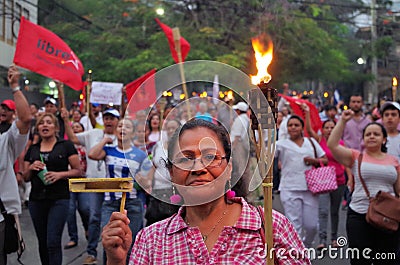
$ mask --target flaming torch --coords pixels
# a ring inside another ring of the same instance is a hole
[[[397,97],[397,91],[398,81],[396,77],[393,77],[392,80],[392,101],[396,101]]]
[[[273,161],[273,156],[275,148],[276,130],[275,126],[277,111],[277,90],[266,85],[271,79],[271,75],[266,70],[272,61],[273,55],[273,46],[272,41],[268,41],[267,50],[262,43],[261,38],[253,38],[252,43],[255,53],[256,65],[258,72],[256,76],[251,76],[252,83],[260,88],[252,89],[249,93],[249,97],[251,109],[251,127],[252,133],[251,137],[255,144],[260,173],[264,179],[262,184],[264,197],[265,231],[266,245],[266,264],[270,265],[274,264],[274,258],[271,251],[273,247],[272,220],[272,203],[273,171],[273,165],[268,165],[266,161]],[[264,141],[264,130],[267,130],[267,145]],[[268,103],[260,98],[265,97]]]

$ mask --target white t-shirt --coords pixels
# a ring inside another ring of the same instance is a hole
[[[153,190],[166,189],[172,189],[171,178],[168,169],[167,169],[165,161],[167,161],[167,149],[164,149],[165,145],[160,141],[158,141],[154,146],[152,152],[153,158],[153,162],[156,167],[155,173],[154,174],[154,178],[153,182],[154,182]]]
[[[248,137],[248,132],[250,120],[245,112],[244,114],[240,114],[234,121],[231,128],[230,137],[231,142],[233,142],[236,136],[240,136],[242,140],[246,140]]]
[[[290,136],[289,136],[287,128],[287,122],[291,115],[286,115],[288,116],[284,117],[282,121],[279,129],[278,138],[280,140],[289,139]]]
[[[88,154],[91,148],[97,144],[106,136],[107,136],[113,139],[113,145],[117,145],[117,139],[115,135],[105,134],[103,130],[99,129],[94,129],[80,133],[75,134],[81,145],[85,146],[87,151],[86,153],[87,163],[86,177],[91,178],[102,178],[106,177],[106,173],[105,164],[103,160],[99,160],[99,161],[88,158]]]
[[[0,137],[0,150],[2,150],[0,157],[0,196],[5,207],[8,213],[13,214],[21,214],[21,204],[19,195],[18,190],[18,186],[15,175],[13,166],[16,159],[24,149],[27,143],[28,139],[28,133],[24,135],[20,134],[15,121],[14,121],[8,131],[4,132]],[[0,222],[4,220],[3,216],[4,215],[0,214]]]
[[[387,149],[387,153],[394,156],[400,161],[400,133],[395,136],[388,136],[387,139],[387,143],[386,145]]]
[[[289,139],[278,140],[276,144],[276,148],[275,157],[278,157],[282,164],[281,179],[279,189],[280,190],[305,191],[308,190],[307,184],[305,178],[305,171],[312,168],[312,166],[307,166],[304,162],[303,157],[310,157],[314,158],[314,150],[312,145],[309,140],[312,140],[314,144],[316,149],[317,157],[321,157],[326,154],[314,138],[304,138],[303,144],[300,148],[296,143]]]
[[[86,132],[87,131],[93,129],[93,127],[87,115],[85,115],[80,119],[80,123],[84,126]],[[96,117],[96,121],[98,124],[103,126],[104,125],[102,113],[100,112],[98,116]]]

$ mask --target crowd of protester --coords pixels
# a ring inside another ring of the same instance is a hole
[[[92,103],[87,114],[74,104],[68,108],[60,105],[58,100],[48,97],[43,101],[43,108],[33,103],[29,106],[18,86],[19,72],[15,67],[10,67],[8,79],[14,98],[1,102],[0,129],[0,146],[13,146],[7,152],[7,161],[0,173],[0,197],[10,214],[21,214],[21,205],[27,205],[38,240],[38,251],[42,264],[62,264],[62,251],[72,251],[78,245],[77,210],[87,239],[86,256],[82,264],[97,264],[102,259],[96,249],[103,230],[103,264],[145,264],[180,258],[189,262],[201,262],[200,256],[225,262],[231,261],[237,256],[243,255],[243,262],[255,254],[250,250],[246,255],[236,249],[231,257],[226,257],[227,249],[217,254],[212,252],[216,246],[228,244],[226,240],[219,242],[219,235],[232,234],[224,226],[233,228],[237,222],[248,229],[261,229],[261,217],[254,206],[258,203],[250,196],[251,160],[255,156],[249,139],[250,109],[246,102],[230,99],[216,103],[211,99],[195,98],[190,103],[170,104],[160,111],[161,106],[156,103],[151,109],[130,113],[125,108]],[[394,194],[400,192],[400,135],[398,129],[400,118],[400,104],[389,101],[380,105],[379,113],[369,115],[363,111],[363,98],[359,95],[352,95],[349,100],[349,110],[344,111],[332,105],[325,105],[320,112],[322,127],[315,132],[307,104],[302,104],[303,118],[291,112],[290,104],[281,98],[275,134],[277,138],[274,162],[274,193],[280,194],[284,217],[274,211],[274,233],[286,234],[281,238],[273,236],[275,245],[287,248],[296,248],[299,252],[306,247],[322,251],[328,247],[339,247],[337,240],[339,222],[345,222],[349,246],[362,249],[371,248],[373,253],[392,252],[399,254],[399,232],[389,235],[370,226],[364,219],[368,202],[358,179],[357,166],[360,152],[364,154],[361,172],[372,191],[384,189]],[[192,200],[177,183],[184,185],[183,175],[211,175],[215,178],[224,176],[224,169],[230,173],[222,191],[213,201],[180,207],[172,198],[180,192],[186,203]],[[69,193],[68,178],[98,178],[128,177],[134,179],[134,189],[127,194],[125,206],[126,214],[118,214],[122,194],[116,192],[94,193]],[[309,191],[305,177],[306,170],[322,164],[335,166],[338,190],[316,196]],[[238,248],[255,248],[263,242],[262,234],[242,231],[229,241]],[[210,161],[202,146],[210,144],[202,139],[213,139],[217,152]],[[7,264],[7,255],[3,252],[4,238],[0,214],[0,265]],[[191,241],[196,239],[201,234],[205,252],[192,257],[197,250]],[[61,245],[62,232],[67,224],[69,240],[65,246]],[[187,228],[187,235],[177,234],[171,239],[161,233],[174,233],[183,228]],[[191,156],[176,158],[177,140],[180,150],[186,150]],[[308,257],[292,260],[290,264],[310,264]],[[338,218],[341,204],[347,212],[346,220]],[[369,264],[366,260],[352,259],[351,264]],[[234,189],[237,199],[223,193]],[[247,225],[240,218],[248,218],[255,226]],[[178,253],[176,258],[164,253],[169,251]],[[395,259],[384,264],[399,264]],[[276,257],[279,265],[285,262]],[[201,163],[205,168],[196,168]],[[319,242],[314,241],[318,233]],[[284,92],[289,89],[285,83]],[[328,216],[331,224],[328,230]]]

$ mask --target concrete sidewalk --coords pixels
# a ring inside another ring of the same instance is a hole
[[[25,207],[21,216],[20,217],[24,240],[26,245],[26,249],[22,256],[21,261],[26,265],[41,265],[39,256],[37,239],[32,224],[28,209]],[[78,218],[78,223],[79,239],[78,246],[74,248],[66,250],[63,249],[63,265],[81,265],[86,257],[87,256],[86,249],[86,239],[85,239],[83,227],[80,220],[79,214],[77,214]],[[316,259],[312,261],[312,264],[319,265],[331,264],[340,265],[347,265],[351,263],[343,258],[337,258],[333,259],[326,256],[322,259]],[[340,216],[338,236],[342,236],[346,237],[345,227],[346,215],[346,211],[340,210]],[[273,208],[283,213],[283,209],[278,195],[274,195]],[[19,264],[16,259],[16,254],[8,255],[8,265],[17,265]],[[102,264],[102,255],[103,249],[100,241],[97,248],[98,252],[98,264]],[[67,232],[67,227],[65,227],[63,235],[62,243],[63,247],[69,240]],[[318,239],[316,236],[314,247],[318,244]]]

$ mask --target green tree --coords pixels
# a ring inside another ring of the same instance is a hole
[[[40,23],[61,36],[78,55],[86,69],[93,69],[95,80],[119,82],[127,83],[153,68],[160,69],[173,63],[166,38],[154,20],[156,16],[155,9],[163,6],[166,15],[160,18],[162,22],[172,27],[179,26],[182,36],[190,42],[192,48],[186,60],[195,60],[199,59],[214,60],[229,64],[251,74],[255,73],[254,56],[251,45],[251,38],[264,33],[270,36],[274,44],[274,59],[270,70],[273,76],[272,85],[277,86],[284,82],[295,82],[316,81],[332,84],[349,81],[354,74],[350,61],[357,51],[349,50],[347,40],[352,37],[347,23],[351,21],[352,11],[335,3],[348,3],[349,1],[317,1],[255,0],[246,1],[236,0],[229,1],[187,0],[176,1],[136,0],[113,1],[109,0],[63,1],[41,0]],[[356,4],[360,1],[350,1]]]

